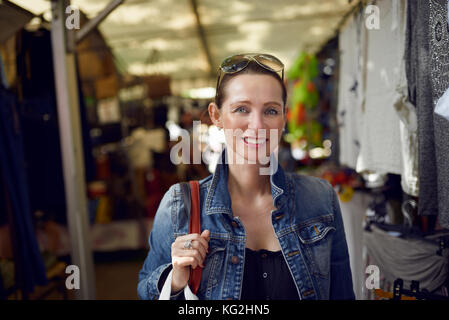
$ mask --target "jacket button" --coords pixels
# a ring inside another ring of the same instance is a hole
[[[231,223],[234,228],[237,228],[238,226],[237,222],[233,221]]]
[[[233,256],[231,260],[232,263],[235,264],[239,263],[240,259],[236,256]]]

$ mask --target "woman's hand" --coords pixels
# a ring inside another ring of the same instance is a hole
[[[181,290],[188,284],[190,273],[190,266],[194,269],[197,267],[204,267],[203,263],[206,257],[208,250],[208,245],[210,234],[210,230],[205,230],[200,234],[190,234],[183,236],[177,237],[171,246],[172,264],[173,270],[171,288],[173,293]],[[189,239],[191,242],[191,248],[189,249],[185,247],[186,243]]]

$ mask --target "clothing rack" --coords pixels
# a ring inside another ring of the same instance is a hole
[[[412,281],[411,283],[410,290],[404,289],[403,279],[399,278],[394,281],[393,291],[393,295],[392,300],[403,300],[403,295],[409,297],[413,297],[419,300],[449,300],[449,297],[430,293],[426,289],[420,290],[419,287],[419,281]]]

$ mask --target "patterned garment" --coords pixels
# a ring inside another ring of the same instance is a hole
[[[449,152],[449,122],[433,112],[439,99],[449,86],[449,27],[447,23],[447,17],[448,13],[447,0],[439,0],[417,1],[408,1],[406,48],[406,68],[410,101],[416,106],[418,122],[418,140],[419,182],[420,186],[419,195],[419,215],[438,215],[439,225],[449,229],[449,176],[448,156]]]

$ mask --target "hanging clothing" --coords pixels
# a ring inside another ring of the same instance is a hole
[[[30,203],[32,211],[41,210],[51,215],[58,222],[63,224],[66,220],[66,213],[65,190],[62,165],[58,121],[54,97],[49,96],[45,98],[27,98],[22,104],[21,111],[19,115],[22,128],[22,133],[26,164],[26,171],[29,189],[30,199]]]
[[[66,223],[66,207],[65,190],[61,151],[57,108],[51,44],[51,33],[47,30],[41,29],[35,32],[22,31],[18,36],[17,70],[18,74],[18,90],[21,103],[19,110],[19,116],[22,128],[23,141],[25,154],[27,174],[30,190],[30,199],[32,212],[39,210],[46,212],[55,221],[62,224]],[[80,118],[83,146],[84,165],[86,181],[94,180],[95,169],[90,139],[89,129],[79,78],[78,79],[78,87]]]
[[[418,167],[420,188],[419,189],[419,203],[418,210],[420,215],[438,215],[439,224],[444,227],[449,228],[449,197],[447,191],[449,187],[449,172],[447,156],[449,148],[448,134],[449,130],[449,122],[434,113],[435,107],[439,99],[449,87],[449,27],[446,20],[448,12],[447,0],[435,0],[421,1],[413,0],[408,2],[407,19],[406,50],[406,72],[409,88],[409,99],[416,107],[418,127],[418,153],[419,163]]]
[[[339,33],[339,49],[340,53],[339,72],[339,90],[338,97],[337,116],[339,135],[339,159],[340,163],[354,169],[356,168],[357,158],[360,151],[360,143],[359,139],[360,133],[360,119],[363,89],[362,91],[362,44],[363,16],[358,12],[349,18],[346,27]]]
[[[429,292],[433,292],[441,287],[447,281],[449,273],[449,250],[443,250],[441,256],[436,254],[439,249],[438,243],[428,242],[421,239],[405,239],[394,236],[374,225],[370,225],[371,231],[364,231],[364,244],[368,254],[372,259],[372,263],[377,266],[386,280],[392,283],[398,278],[404,279],[404,287],[409,288],[412,280],[419,281],[420,288],[429,290]]]
[[[440,225],[446,228],[449,228],[449,120],[436,113],[434,114],[435,146],[437,170],[438,200],[438,221]],[[446,104],[446,107],[449,108],[449,99],[441,100],[441,104]]]
[[[365,286],[365,267],[363,264],[363,221],[366,209],[372,200],[371,194],[356,191],[351,200],[347,202],[339,201],[341,209],[342,215],[348,247],[355,296],[357,300],[363,299],[363,290]]]
[[[47,282],[45,267],[39,249],[32,222],[32,212],[30,206],[25,165],[24,154],[21,129],[16,112],[17,104],[13,95],[0,88],[0,182],[7,193],[7,203],[1,203],[2,206],[7,206],[6,211],[10,210],[12,214],[13,220],[14,235],[16,242],[17,256],[14,257],[15,263],[20,263],[20,286],[24,293],[29,293],[33,291],[35,285],[45,285]]]
[[[366,68],[365,97],[361,115],[360,148],[356,169],[359,172],[371,171],[381,174],[389,173],[402,174],[402,161],[400,131],[400,121],[394,106],[397,98],[396,89],[397,85],[400,80],[400,63],[404,50],[404,40],[400,24],[405,23],[405,19],[401,19],[401,10],[394,10],[397,1],[378,1],[380,25],[380,29],[368,29],[364,26],[367,51],[365,63]],[[405,0],[397,0],[402,4]],[[379,53],[379,48],[383,49]]]
[[[339,98],[337,115],[339,131],[340,152],[339,157],[340,163],[362,172],[369,171],[381,174],[392,173],[400,174],[402,187],[405,192],[414,196],[418,195],[417,123],[414,105],[408,102],[407,84],[405,72],[404,50],[406,23],[406,0],[384,1],[377,2],[380,7],[380,30],[368,29],[365,25],[365,16],[363,11],[352,16],[339,36],[340,56]],[[388,48],[382,55],[378,54],[378,47]]]
[[[399,73],[395,87],[394,107],[400,120],[399,125],[401,145],[402,162],[401,183],[402,190],[410,196],[418,197],[419,193],[418,164],[418,146],[416,109],[413,104],[409,101],[408,92],[408,87],[406,74],[405,51],[398,51]],[[398,26],[400,42],[405,44],[406,38],[405,38],[407,26],[407,1],[400,1],[396,0],[392,2],[393,8],[393,24]]]

